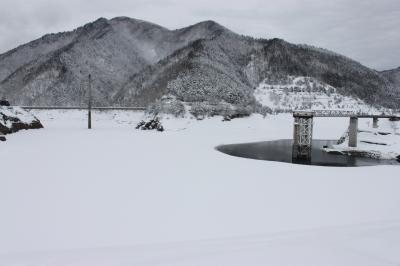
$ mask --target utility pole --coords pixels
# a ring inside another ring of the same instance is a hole
[[[312,86],[310,80],[308,80],[308,83],[307,83],[309,87],[309,109],[311,112],[312,108],[312,100],[313,102],[312,97]],[[315,82],[314,80],[313,82]]]
[[[91,78],[91,74],[89,74],[88,79],[88,129],[90,129],[92,128],[91,121],[91,117],[92,101],[92,97]]]

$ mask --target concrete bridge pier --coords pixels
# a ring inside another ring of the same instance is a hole
[[[358,117],[350,117],[349,134],[349,141],[348,146],[351,147],[357,147],[357,143],[358,125]]]
[[[378,128],[378,117],[373,117],[373,128]]]

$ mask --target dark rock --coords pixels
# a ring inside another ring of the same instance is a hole
[[[143,120],[139,122],[135,128],[137,129],[146,130],[156,130],[161,132],[165,130],[164,129],[161,123],[157,117],[147,122],[143,121]]]
[[[146,124],[146,122],[142,120],[142,121],[139,122],[135,128],[138,129],[139,129]]]
[[[0,141],[6,141],[6,140],[5,136],[1,135],[0,136]]]
[[[10,106],[10,103],[6,100],[2,99],[4,100],[0,100],[0,106]]]
[[[381,159],[381,153],[377,151],[367,151],[353,150],[349,150],[347,151],[342,151],[343,153],[344,154],[348,156],[358,157],[362,157],[376,159]]]
[[[359,141],[365,143],[369,144],[380,145],[384,145],[383,146],[387,145],[387,143],[377,142],[368,141],[364,140]]]
[[[222,121],[231,121],[232,119],[241,118],[247,117],[250,115],[246,113],[234,113],[236,114],[232,114],[224,116]]]
[[[157,128],[157,131],[163,132],[164,130],[163,126],[160,124],[158,124],[156,130]]]
[[[37,120],[30,123],[24,123],[21,121],[12,122],[12,123],[11,127],[7,127],[3,125],[0,122],[0,133],[7,134],[9,134],[17,132],[21,130],[36,129],[44,128],[40,121]]]
[[[36,129],[44,128],[39,120],[35,117],[28,113],[28,112],[18,108],[10,107],[3,107],[3,109],[0,109],[0,134],[5,134],[3,135],[14,133],[21,130]],[[20,119],[21,116],[29,116],[30,120],[29,122],[25,122]]]

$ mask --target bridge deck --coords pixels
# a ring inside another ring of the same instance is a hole
[[[348,111],[332,110],[314,110],[310,111],[297,111],[293,112],[293,116],[302,116],[323,117],[348,117],[367,118],[391,118],[400,119],[400,115],[390,114],[376,114],[364,113]]]
[[[21,106],[21,108],[28,110],[84,110],[88,109],[88,107],[70,106],[66,107],[54,106]],[[124,110],[143,111],[147,109],[144,107],[93,107],[90,109],[95,110]]]

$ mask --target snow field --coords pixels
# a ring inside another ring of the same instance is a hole
[[[0,144],[0,265],[267,265],[391,265],[400,263],[400,196],[398,192],[400,181],[393,166],[342,168],[313,167],[230,157],[215,150],[215,146],[222,144],[290,138],[292,134],[292,117],[288,115],[269,116],[265,119],[257,115],[222,123],[220,117],[202,120],[165,118],[161,121],[167,130],[163,133],[134,130],[134,126],[143,118],[143,114],[136,112],[94,112],[93,130],[86,130],[86,113],[79,111],[34,111],[35,115],[43,122],[45,129],[18,132],[9,136],[8,141]],[[348,119],[330,119],[322,118],[315,121],[315,138],[339,138],[348,125]],[[369,122],[360,119],[360,125]]]

